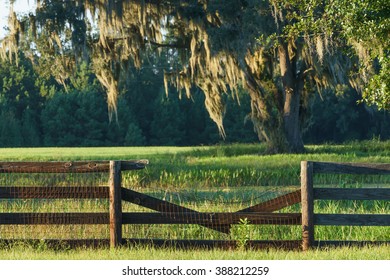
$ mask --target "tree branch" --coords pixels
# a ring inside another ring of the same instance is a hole
[[[144,39],[144,42],[147,44],[154,45],[152,46],[159,47],[165,47],[179,49],[185,49],[190,47],[189,44],[176,42],[177,43],[160,43],[146,39]]]

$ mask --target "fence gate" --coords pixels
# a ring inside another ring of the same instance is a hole
[[[247,222],[246,226],[267,225],[283,226],[301,225],[301,213],[272,213],[287,207],[300,202],[301,195],[299,190],[279,197],[262,202],[253,206],[241,209],[234,212],[207,212],[199,211],[146,194],[122,187],[121,192],[123,201],[139,206],[138,212],[122,212],[122,224],[127,225],[170,225],[170,227],[177,225],[194,225],[199,226],[209,231],[213,231],[216,233],[209,233],[215,238],[211,239],[202,239],[198,238],[180,239],[176,238],[172,239],[162,238],[128,238],[123,241],[139,244],[140,243],[146,243],[158,245],[173,245],[181,247],[191,246],[214,247],[237,247],[237,240],[232,240],[231,235],[230,236],[233,225],[244,226],[243,223]],[[246,245],[255,248],[273,247],[282,248],[299,248],[301,244],[301,240],[251,240],[249,236],[245,240]],[[198,229],[199,235],[202,236],[202,231]],[[145,211],[145,209],[154,211]]]
[[[120,177],[121,171],[142,169],[149,163],[145,160],[136,160],[132,161],[83,161],[61,162],[0,162],[0,243],[5,244],[12,242],[43,242],[49,245],[58,246],[58,244],[74,246],[81,245],[100,245],[109,244],[116,245],[120,239],[118,225],[120,201],[117,191],[120,184]]]

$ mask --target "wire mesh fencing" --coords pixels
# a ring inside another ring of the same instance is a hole
[[[5,243],[11,242],[62,241],[73,243],[96,243],[100,240],[105,244],[110,236],[110,211],[109,207],[110,197],[109,182],[110,178],[110,162],[105,161],[97,162],[0,162],[0,242]],[[123,170],[143,169],[147,162],[143,161],[127,161],[123,163]]]

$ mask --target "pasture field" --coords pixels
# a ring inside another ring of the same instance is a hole
[[[0,149],[0,161],[54,161],[77,160],[117,160],[148,159],[150,163],[146,170],[123,172],[124,185],[141,192],[167,200],[198,211],[217,212],[230,212],[239,210],[260,201],[288,192],[299,189],[300,181],[300,160],[347,162],[390,163],[390,142],[367,141],[334,145],[307,146],[306,154],[284,155],[264,155],[265,147],[259,144],[243,144],[191,147],[121,147],[99,148],[12,148]],[[390,259],[390,246],[354,248],[332,248],[314,249],[309,252],[274,250],[259,251],[242,249],[232,250],[183,250],[171,248],[161,249],[141,246],[125,247],[113,250],[99,249],[72,249],[54,250],[47,248],[44,243],[33,246],[18,244],[10,246],[0,245],[0,259]],[[301,239],[300,226],[255,226],[248,224],[241,224],[233,227],[230,235],[226,236],[196,225],[184,226],[177,225],[165,226],[156,226],[124,225],[124,237],[143,238],[147,236],[178,239],[222,239],[242,241],[248,238],[255,239]],[[108,211],[108,201],[88,200],[81,204],[67,200],[57,200],[50,204],[34,201],[30,202],[20,201],[16,203],[0,202],[0,212],[32,211],[37,212],[72,211]],[[83,226],[60,226],[55,230],[45,226],[30,228],[26,226],[20,231],[17,226],[1,233],[2,238],[8,234],[15,238],[30,236],[43,239],[59,233],[62,238],[83,238],[106,238],[108,234],[108,227],[96,225],[87,229]],[[390,240],[390,229],[385,227],[328,227],[316,227],[316,239],[353,240]],[[320,174],[314,177],[315,186],[332,186],[337,188],[382,187],[390,187],[390,176],[361,176]],[[316,205],[316,212],[329,213],[363,213],[390,214],[390,204],[386,201],[363,202],[355,201],[340,201],[336,202],[322,201]],[[300,212],[300,204],[282,210],[288,212]],[[123,204],[124,211],[133,211],[137,206],[130,204]],[[20,176],[19,180],[26,180]]]

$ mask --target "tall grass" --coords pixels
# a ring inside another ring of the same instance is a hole
[[[265,147],[260,144],[246,144],[224,145],[201,147],[129,147],[95,148],[14,148],[0,149],[0,161],[45,161],[76,160],[139,159],[146,158],[150,160],[150,165],[143,171],[130,173],[124,176],[130,185],[143,187],[154,185],[158,186],[209,187],[235,187],[245,185],[278,186],[291,185],[299,185],[300,160],[348,162],[374,162],[390,163],[390,142],[367,141],[337,145],[307,146],[306,154],[286,155],[264,155]],[[350,182],[375,183],[390,183],[390,178],[383,176],[368,176],[364,177],[348,176],[343,179],[338,175],[319,175],[316,179],[318,184],[335,184],[341,181]]]

